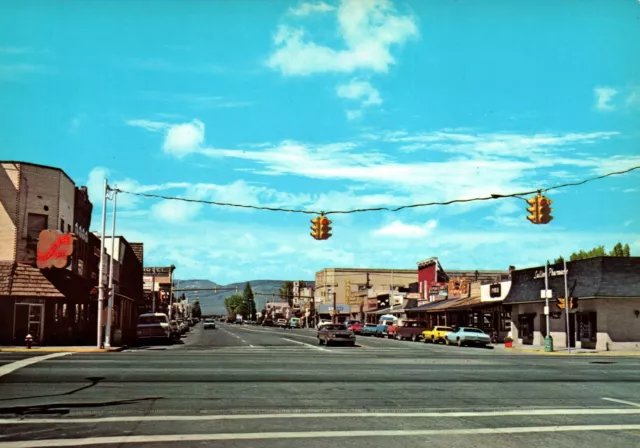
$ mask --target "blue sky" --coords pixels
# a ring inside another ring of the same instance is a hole
[[[0,8],[0,142],[2,157],[61,167],[79,184],[88,185],[95,208],[92,230],[99,229],[101,181],[104,177],[123,190],[235,203],[329,211],[466,198],[541,188],[640,165],[640,60],[636,55],[640,36],[640,3],[636,1],[410,1],[136,1],[3,2]],[[534,226],[526,220],[526,204],[518,199],[333,217],[333,238],[318,242],[309,237],[310,215],[244,210],[119,195],[118,231],[131,241],[144,241],[146,265],[176,264],[180,278],[206,278],[222,283],[261,278],[313,279],[313,272],[326,267],[369,267],[414,268],[419,260],[437,255],[446,269],[494,269],[537,265],[560,254],[627,241],[636,255],[640,253],[638,174],[633,173],[551,193],[555,219],[548,226]]]

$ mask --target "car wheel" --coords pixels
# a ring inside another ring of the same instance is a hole
[[[463,342],[462,340],[458,338],[457,341],[457,343],[458,347],[462,347],[463,346]]]
[[[413,335],[412,337],[412,341],[414,342],[418,342],[419,340],[418,341],[418,337],[417,335]]]
[[[330,341],[327,339],[326,341],[325,339],[325,344],[327,347],[331,345]]]
[[[436,344],[438,342],[433,335],[430,340],[430,341],[432,344]]]
[[[445,340],[445,344],[447,345],[451,345],[451,341],[447,338]]]
[[[356,344],[355,341],[348,344],[350,345],[348,346],[355,347]]]
[[[318,338],[318,343],[319,345],[323,345],[324,341],[322,339]]]
[[[398,333],[395,337],[395,339],[401,341],[402,339],[402,338]]]

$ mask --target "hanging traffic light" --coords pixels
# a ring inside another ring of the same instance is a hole
[[[526,209],[531,214],[526,218],[534,224],[539,224],[540,215],[539,212],[539,197],[541,196],[537,195],[534,197],[525,201],[531,206]]]
[[[550,213],[554,210],[549,206],[553,201],[544,196],[539,196],[538,205],[539,220],[538,224],[548,224],[553,218]]]
[[[333,222],[324,216],[320,216],[321,233],[321,237],[320,239],[324,240],[328,239],[333,235],[329,232],[333,229],[329,225]]]
[[[566,307],[566,303],[565,298],[559,297],[557,300],[557,307],[560,309],[565,309]]]
[[[574,297],[570,297],[570,309],[577,309],[578,307],[578,299]]]
[[[321,223],[320,221],[322,217],[317,217],[311,220],[312,225],[311,228],[312,232],[310,233],[313,238],[317,240],[323,239],[322,238],[322,228]]]

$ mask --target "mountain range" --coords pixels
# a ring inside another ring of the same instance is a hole
[[[236,293],[236,287],[238,293],[242,295],[246,282],[242,282],[225,285],[221,285],[209,280],[176,280],[175,286],[177,290],[184,289],[202,289],[199,291],[176,291],[176,295],[183,293],[189,299],[189,303],[193,303],[195,299],[199,300],[203,314],[226,314],[224,303],[225,298]],[[263,309],[266,302],[270,301],[279,300],[279,289],[284,280],[250,280],[249,282],[254,292],[256,306],[259,311]],[[305,281],[307,286],[314,286],[314,281]],[[219,288],[216,292],[212,288]]]

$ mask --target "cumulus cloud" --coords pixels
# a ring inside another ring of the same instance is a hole
[[[337,96],[344,99],[359,102],[361,109],[359,110],[347,110],[347,118],[351,120],[361,117],[362,112],[362,108],[383,104],[378,90],[371,85],[368,81],[364,81],[353,79],[350,82],[339,85],[336,90]]]
[[[177,200],[165,200],[154,204],[151,208],[151,213],[156,218],[163,221],[175,224],[185,223],[195,218],[199,213],[202,207],[202,204],[185,202]]]
[[[267,61],[267,65],[285,75],[300,76],[326,72],[350,73],[361,68],[378,72],[387,72],[390,65],[396,62],[391,53],[392,46],[403,44],[407,39],[417,36],[418,32],[416,21],[412,15],[399,15],[390,0],[343,0],[337,10],[336,15],[338,26],[338,34],[343,42],[343,48],[337,49],[313,42],[304,28],[281,24],[272,38],[276,48]]]
[[[175,124],[141,119],[131,120],[125,122],[131,126],[140,127],[151,132],[164,132],[164,140],[162,148],[164,152],[178,158],[182,158],[192,153],[200,152],[204,143],[205,131],[205,126],[203,122],[197,119],[192,120],[191,122]]]
[[[596,103],[595,108],[601,111],[613,111],[615,108],[611,102],[613,98],[618,92],[616,89],[609,87],[599,87],[594,89],[594,93],[596,98]]]
[[[323,13],[335,10],[335,7],[328,4],[322,1],[316,2],[304,2],[295,7],[289,9],[290,14],[297,16],[306,16],[315,13]]]
[[[396,220],[387,225],[380,228],[372,232],[375,235],[391,236],[401,238],[415,238],[424,237],[428,235],[437,227],[437,220],[429,220],[427,223],[419,225],[406,224],[399,220]]]

